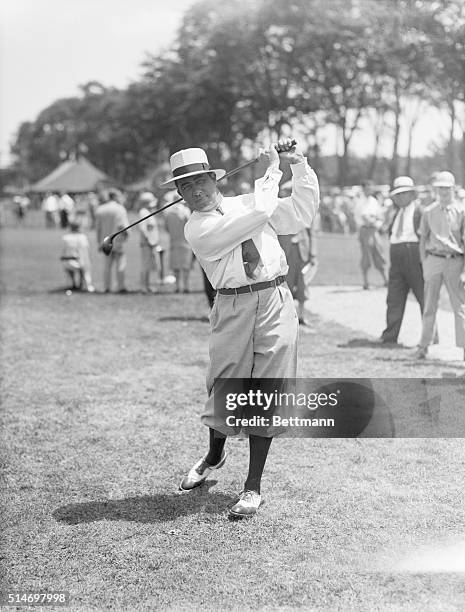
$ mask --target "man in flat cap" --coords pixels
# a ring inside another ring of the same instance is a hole
[[[190,470],[180,484],[181,491],[189,491],[202,484],[211,473],[224,465],[226,457],[224,450],[226,436],[240,433],[237,428],[229,425],[214,411],[214,387],[216,379],[293,379],[296,375],[298,321],[292,295],[285,281],[288,265],[277,238],[277,234],[295,234],[303,228],[311,226],[319,205],[319,190],[317,177],[303,156],[296,151],[290,140],[278,144],[289,151],[279,156],[274,145],[260,156],[267,166],[264,176],[255,181],[254,192],[234,197],[223,197],[215,183],[226,171],[210,169],[206,154],[202,149],[194,148],[180,151],[171,156],[172,179],[166,183],[175,183],[180,194],[193,212],[185,227],[185,236],[217,294],[211,313],[210,365],[207,377],[208,397],[202,421],[209,429],[209,450]],[[238,501],[230,510],[230,516],[241,518],[254,515],[261,503],[261,479],[272,437],[281,432],[272,427],[264,427],[257,431],[243,426],[242,432],[249,436],[250,458],[248,475]],[[292,174],[292,194],[286,198],[278,198],[279,183],[281,178],[280,161],[289,162]]]
[[[422,336],[415,354],[416,359],[425,359],[434,334],[434,324],[439,302],[441,286],[445,284],[448,292],[455,319],[455,345],[464,349],[464,360],[465,357],[465,209],[455,196],[455,177],[451,172],[443,171],[437,174],[433,182],[436,200],[424,210],[420,226],[420,254],[422,259],[424,280],[424,306]]]

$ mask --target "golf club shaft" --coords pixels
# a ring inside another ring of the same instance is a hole
[[[172,202],[157,210],[149,214],[129,225],[112,234],[108,237],[112,240],[118,235],[124,232],[138,224],[153,216],[162,212],[173,205],[182,201],[184,199],[181,197]],[[258,162],[261,157],[257,157],[247,162],[228,172],[217,181],[223,180]],[[295,146],[297,141],[293,140],[290,146]],[[285,151],[280,149],[276,146],[278,153]]]
[[[112,241],[117,235],[118,235],[128,230],[134,226],[157,214],[158,214],[177,203],[181,202],[184,199],[181,197],[172,202],[157,210],[147,215],[127,226],[114,233],[109,236]],[[243,164],[227,173],[217,181],[223,180],[237,173],[247,167],[257,162],[259,158],[256,158]]]
[[[181,197],[172,202],[157,210],[141,218],[129,225],[110,235],[111,239],[115,238],[119,234],[124,232],[136,225],[157,214],[163,211],[177,203],[178,203],[184,199]]]

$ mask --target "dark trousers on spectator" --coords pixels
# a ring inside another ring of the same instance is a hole
[[[359,238],[361,249],[361,260],[360,264],[364,278],[364,284],[366,281],[366,275],[372,264],[384,277],[385,259],[382,253],[382,249],[379,232],[375,227],[367,226],[361,226],[359,232]]]
[[[390,264],[387,299],[387,325],[381,336],[384,342],[397,342],[402,322],[409,290],[412,291],[419,304],[421,313],[423,313],[424,301],[424,284],[422,268],[419,251],[419,244],[415,242],[390,244]]]
[[[68,226],[68,213],[67,211],[62,209],[61,211],[60,209],[60,224],[63,229],[67,228]]]

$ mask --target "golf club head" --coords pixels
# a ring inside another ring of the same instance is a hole
[[[113,245],[113,242],[112,237],[108,236],[103,239],[101,246],[101,249],[106,256],[107,254],[107,256],[111,253]]]

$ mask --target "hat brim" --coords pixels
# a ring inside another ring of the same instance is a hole
[[[171,185],[177,181],[187,177],[202,174],[214,172],[217,180],[225,176],[226,172],[224,169],[210,169],[208,170],[196,171],[183,174],[170,179],[162,183],[162,186]]]
[[[411,192],[415,192],[417,188],[413,187],[409,187],[405,186],[406,187],[400,187],[389,192],[389,194],[390,196],[395,195],[402,193]]]
[[[455,186],[455,184],[448,183],[444,182],[436,182],[431,184],[434,187],[445,187],[454,188]]]

